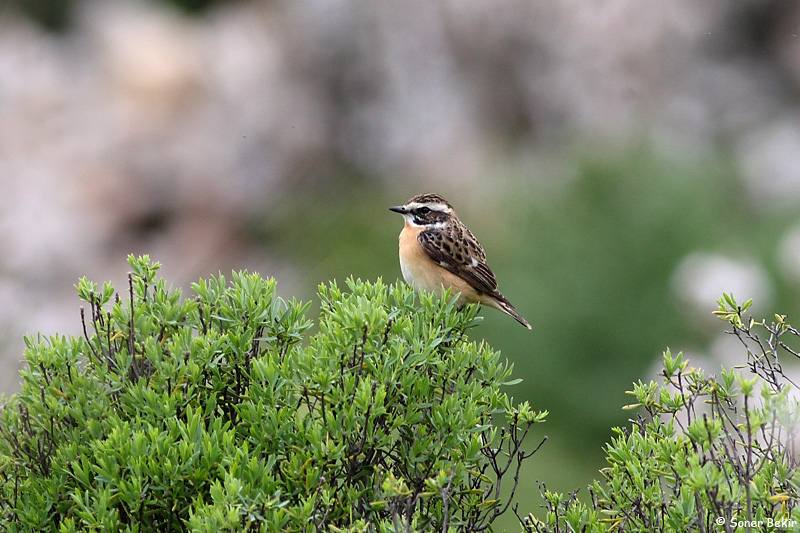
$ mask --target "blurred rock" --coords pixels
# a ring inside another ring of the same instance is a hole
[[[743,136],[739,151],[743,176],[747,185],[758,205],[767,208],[774,206],[786,207],[795,204],[800,198],[800,137],[800,114],[790,114],[753,128],[749,134]]]
[[[673,287],[680,301],[687,306],[687,311],[695,313],[699,317],[704,317],[710,320],[718,320],[711,313],[718,308],[716,302],[725,293],[731,293],[740,304],[752,298],[756,309],[768,309],[771,304],[772,290],[770,279],[765,271],[755,261],[743,258],[733,258],[718,254],[702,252],[696,252],[689,255],[676,267],[673,277]]]
[[[790,285],[796,286],[800,286],[800,224],[788,229],[780,240],[777,248],[778,264],[783,275],[789,281]]]

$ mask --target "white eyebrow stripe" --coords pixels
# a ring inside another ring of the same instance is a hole
[[[452,212],[451,208],[446,204],[437,202],[435,203],[430,203],[410,202],[405,206],[410,210],[414,210],[423,207],[428,207],[430,210],[435,211],[448,213]]]

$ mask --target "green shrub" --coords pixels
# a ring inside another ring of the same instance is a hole
[[[595,481],[590,488],[591,502],[585,505],[574,494],[566,495],[543,491],[547,514],[541,521],[529,516],[526,521],[528,532],[585,532],[782,531],[800,531],[800,479],[797,444],[800,416],[797,399],[789,395],[793,380],[783,372],[782,359],[799,357],[797,351],[789,346],[797,343],[800,333],[786,322],[785,316],[776,315],[774,323],[758,322],[744,316],[751,302],[740,307],[730,295],[720,300],[717,315],[733,326],[733,331],[745,348],[750,377],[737,370],[722,370],[719,377],[705,375],[702,369],[690,367],[681,354],[664,353],[662,382],[637,383],[629,393],[636,401],[625,409],[644,409],[628,429],[615,428],[616,435],[606,447],[608,467],[602,469],[602,481]]]
[[[0,526],[6,531],[487,531],[507,511],[536,505],[532,498],[514,503],[520,464],[534,452],[521,449],[524,437],[547,414],[513,402],[500,388],[513,383],[510,366],[484,343],[469,342],[466,332],[478,322],[476,306],[455,310],[450,296],[415,295],[407,286],[347,280],[347,291],[333,283],[319,288],[321,315],[318,333],[309,336],[308,305],[275,297],[275,282],[249,273],[234,273],[229,284],[223,276],[194,283],[195,298],[185,300],[155,275],[159,265],[132,256],[128,292],[122,299],[108,283],[101,288],[83,278],[76,288],[88,305],[82,337],[28,338],[22,391],[6,402],[0,414]],[[519,517],[527,532],[791,531],[800,525],[797,436],[800,428],[800,407],[782,365],[786,357],[797,358],[800,333],[779,314],[770,323],[745,317],[749,302],[741,306],[725,295],[716,314],[731,325],[747,354],[746,365],[712,376],[666,350],[661,382],[637,382],[629,393],[636,401],[625,408],[642,412],[606,446],[607,466],[589,489],[589,502],[543,489],[544,515]]]
[[[474,305],[457,312],[448,297],[416,296],[404,283],[392,286],[348,280],[345,292],[334,283],[319,288],[321,315],[318,332],[303,342],[312,324],[304,315],[309,306],[275,297],[275,281],[246,273],[234,273],[230,284],[221,276],[192,285],[198,297],[182,300],[180,290],[169,290],[148,257],[132,258],[128,292],[121,298],[108,283],[101,288],[83,278],[76,288],[88,307],[83,337],[28,338],[22,390],[5,404],[0,419],[0,521],[6,531],[342,531],[484,530],[511,505],[520,463],[531,455],[519,447],[532,425],[542,421],[547,413],[534,412],[526,402],[515,406],[500,386],[512,384],[510,367],[488,345],[468,341],[466,331],[478,322]]]

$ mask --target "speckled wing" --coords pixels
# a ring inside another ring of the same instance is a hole
[[[481,246],[468,229],[457,225],[440,229],[432,228],[421,231],[417,238],[422,247],[432,260],[449,271],[463,279],[480,292],[492,295],[498,294],[497,289],[497,283],[493,273],[485,263],[485,254]]]

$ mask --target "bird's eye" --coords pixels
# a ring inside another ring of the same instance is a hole
[[[422,215],[428,214],[430,211],[431,210],[427,207],[422,207],[418,209],[417,212]]]

